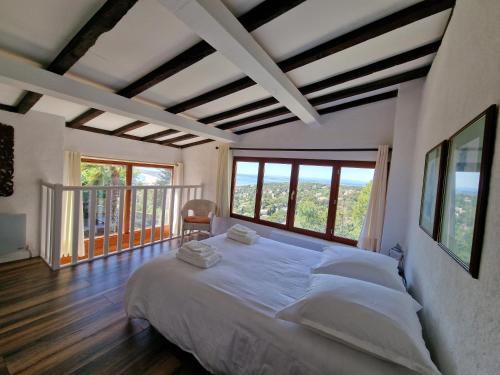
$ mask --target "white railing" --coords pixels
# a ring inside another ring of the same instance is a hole
[[[42,182],[40,194],[40,255],[48,264],[53,269],[90,261],[94,259],[164,241],[180,236],[180,209],[188,200],[203,198],[203,185],[143,186],[67,186]]]

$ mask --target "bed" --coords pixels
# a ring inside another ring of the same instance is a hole
[[[125,307],[129,317],[145,319],[170,341],[186,351],[192,353],[207,370],[216,374],[344,374],[369,375],[417,374],[406,368],[377,358],[322,336],[296,324],[274,318],[275,313],[303,295],[308,287],[311,267],[320,261],[321,253],[264,238],[260,238],[254,245],[244,245],[220,235],[203,241],[217,247],[223,258],[220,263],[210,269],[200,269],[175,258],[175,252],[169,252],[140,267],[130,278],[126,288]]]

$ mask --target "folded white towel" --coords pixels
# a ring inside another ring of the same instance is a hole
[[[256,231],[249,228],[245,226],[239,224],[235,224],[227,231],[235,234],[244,235],[250,234],[255,235],[256,233]]]
[[[183,246],[195,252],[203,252],[204,250],[212,248],[212,246],[202,242],[195,240],[191,240],[193,241],[186,242]]]
[[[228,231],[227,234],[227,238],[249,245],[253,244],[257,241],[260,236],[256,234],[254,234],[240,235],[233,232]]]
[[[194,257],[203,258],[201,259],[211,256],[216,253],[215,248],[210,247],[210,248],[205,249],[201,252],[195,252],[190,249],[183,246],[177,251],[179,251],[183,254]]]
[[[222,258],[222,256],[218,253],[216,253],[209,257],[205,258],[199,257],[195,257],[186,255],[180,251],[176,252],[176,257],[181,260],[188,263],[198,267],[201,268],[208,268],[213,266],[219,262]]]

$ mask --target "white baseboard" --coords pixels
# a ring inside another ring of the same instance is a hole
[[[25,259],[27,259],[31,257],[31,255],[30,251],[24,249],[11,252],[7,253],[0,256],[0,263],[4,263],[14,261]]]

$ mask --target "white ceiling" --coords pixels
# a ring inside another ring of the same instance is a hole
[[[201,40],[200,38],[155,0],[140,0],[111,31],[102,35],[94,46],[70,69],[71,73],[114,90],[119,90]],[[286,13],[255,30],[252,34],[259,43],[277,62],[366,24],[414,4],[418,0],[307,0]],[[44,65],[49,63],[80,28],[105,1],[101,0],[71,0],[71,8],[66,0],[1,0],[0,5],[0,49],[25,57]],[[298,87],[342,73],[423,45],[441,38],[450,14],[448,10],[370,40],[287,73],[289,77]],[[244,76],[240,70],[218,53],[214,53],[144,92],[136,99],[145,99],[164,108],[214,89]],[[190,117],[199,118],[225,111],[270,96],[262,87],[254,86],[184,112]],[[431,63],[434,55],[429,56],[324,90],[308,95],[310,98],[393,75]],[[88,107],[45,96],[32,109],[64,116],[69,121],[85,111]],[[114,130],[135,120],[134,119],[107,113],[87,123],[88,126],[109,130]],[[223,0],[224,4],[238,17],[258,4],[262,0]],[[22,95],[21,90],[0,84],[0,103],[14,106]],[[150,125],[126,133],[141,137],[166,129],[158,125]],[[234,117],[223,122],[249,116],[281,106],[278,104]],[[202,139],[194,138],[177,144],[188,144]],[[257,122],[238,129],[255,126]],[[170,137],[175,137],[185,133],[177,133]]]

